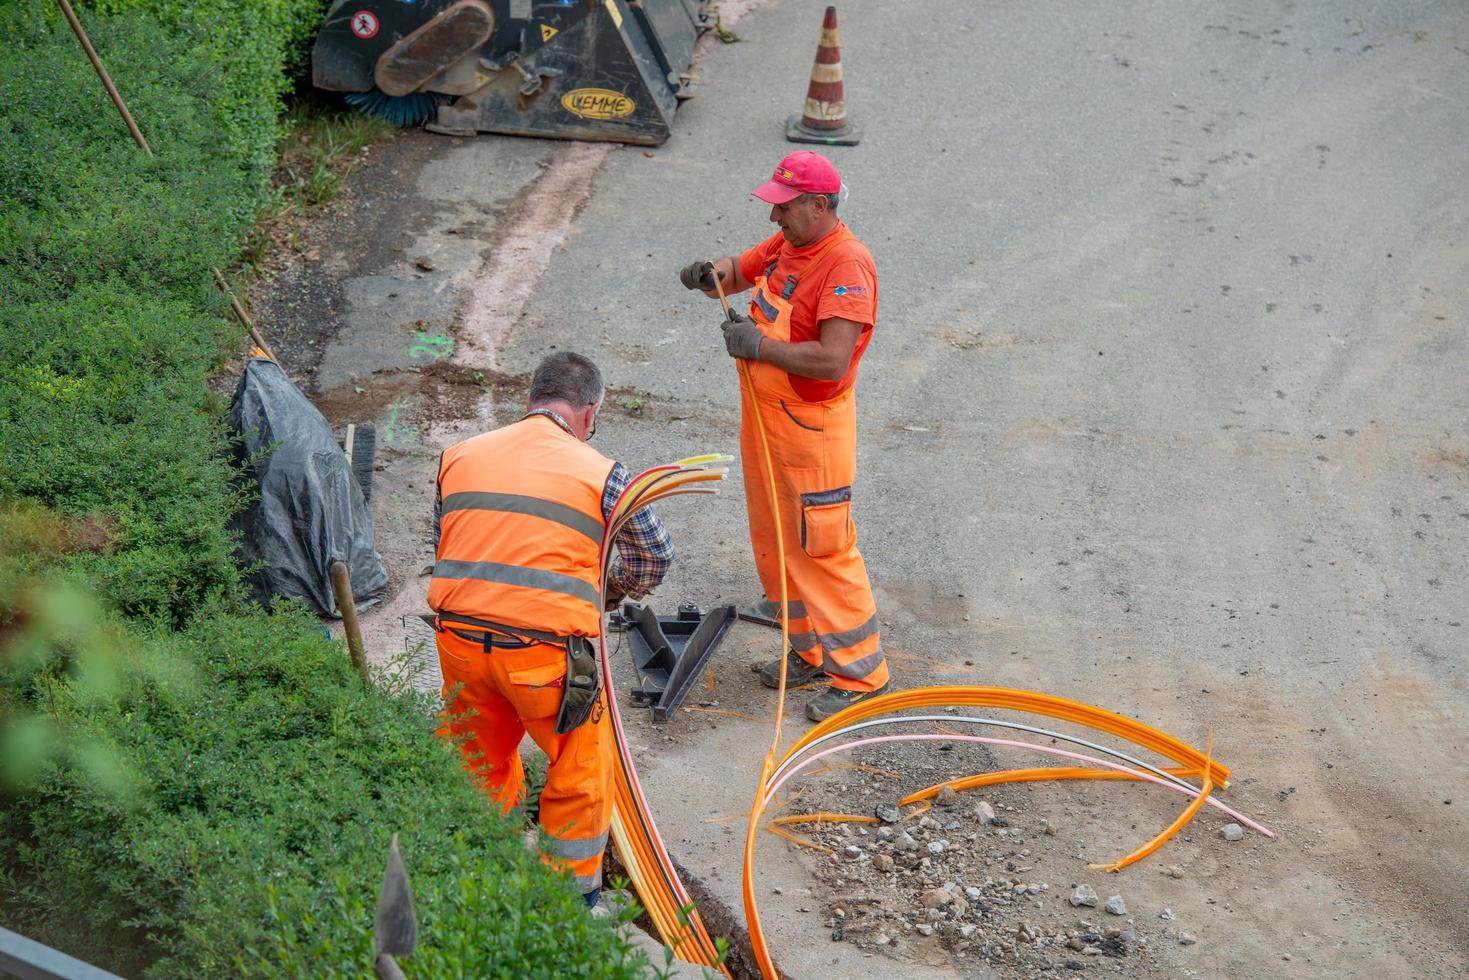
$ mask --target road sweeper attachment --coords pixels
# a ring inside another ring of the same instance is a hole
[[[318,35],[312,55],[314,85],[325,90],[343,92],[361,110],[404,126],[424,121],[435,132],[466,136],[478,132],[656,145],[667,140],[676,103],[690,95],[688,74],[697,36],[717,23],[713,4],[687,0],[421,0],[336,0]]]

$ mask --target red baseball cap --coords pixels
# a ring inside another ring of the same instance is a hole
[[[804,150],[790,153],[776,167],[772,178],[752,191],[752,195],[761,200],[774,205],[786,204],[805,193],[832,194],[840,192],[841,178],[835,166],[826,158],[817,152]]]

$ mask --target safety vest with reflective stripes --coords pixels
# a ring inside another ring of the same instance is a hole
[[[438,482],[441,505],[440,539],[427,602],[435,611],[479,618],[510,626],[564,635],[597,636],[600,615],[598,558],[605,520],[601,507],[604,488],[614,463],[543,416],[538,415],[451,446],[441,457]]]

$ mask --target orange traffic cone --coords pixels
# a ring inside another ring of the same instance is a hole
[[[844,94],[836,11],[835,6],[827,6],[821,36],[816,54],[803,112],[788,119],[786,137],[787,141],[836,145],[856,145],[861,138],[848,119],[844,103]]]

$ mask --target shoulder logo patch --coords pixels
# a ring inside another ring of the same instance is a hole
[[[843,285],[838,285],[833,291],[836,296],[852,296],[863,297],[867,295],[868,291],[866,286],[858,285],[851,286]]]

